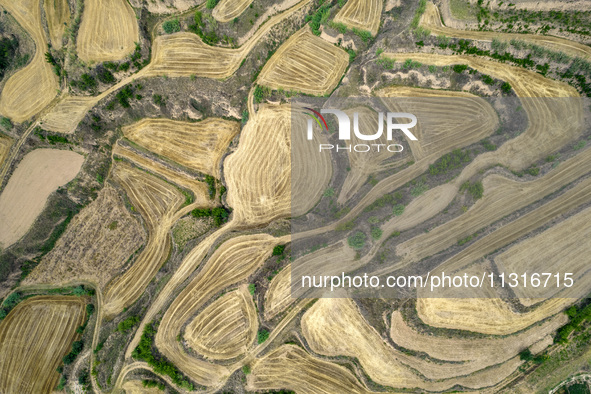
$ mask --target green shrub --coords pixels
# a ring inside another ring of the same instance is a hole
[[[360,231],[357,231],[352,235],[348,237],[348,244],[354,249],[359,250],[363,248],[366,242],[367,239],[366,234]]]
[[[373,227],[371,230],[371,235],[374,240],[378,240],[382,235],[382,230],[378,227]]]
[[[533,359],[533,355],[530,350],[531,349],[527,348],[525,349],[519,353],[520,359],[524,361],[529,361]]]
[[[89,316],[93,314],[95,310],[95,308],[94,304],[87,304],[86,307],[86,311]]]
[[[254,296],[256,289],[256,285],[252,283],[248,285],[248,289],[250,294],[253,296]]]
[[[507,94],[511,92],[512,88],[510,84],[508,82],[504,82],[501,86],[501,88],[502,92],[507,93]]]
[[[6,117],[0,117],[0,124],[5,130],[10,131],[13,127],[13,125],[10,119]]]
[[[153,95],[153,100],[156,105],[161,106],[165,106],[166,104],[166,102],[162,95],[156,94]]]
[[[214,9],[218,2],[218,0],[207,0],[206,5],[207,8],[210,9]]]
[[[416,197],[417,197],[425,192],[429,188],[427,184],[425,184],[423,180],[419,180],[415,186],[411,188],[410,192],[411,196]]]
[[[168,34],[179,32],[181,29],[180,21],[176,18],[172,20],[165,21],[162,26],[164,31]]]
[[[405,209],[405,206],[402,204],[395,204],[393,208],[393,213],[395,216],[399,216],[402,215]]]
[[[489,151],[495,151],[497,148],[497,146],[492,143],[487,139],[485,139],[481,141],[481,143],[486,150]]]
[[[140,322],[140,321],[139,317],[135,316],[131,316],[122,321],[118,324],[117,328],[119,332],[124,333],[128,331],[133,328],[136,324]]]
[[[352,32],[361,38],[364,43],[368,43],[372,38],[372,36],[371,32],[365,30],[361,30],[353,27]]]
[[[260,329],[257,334],[257,343],[260,344],[266,341],[269,337],[269,331],[263,328],[264,329]]]
[[[273,249],[272,255],[274,256],[278,256],[283,254],[286,246],[284,245],[276,245]]]
[[[310,22],[310,26],[312,33],[318,36],[320,35],[320,26],[326,22],[329,16],[330,12],[331,4],[327,2],[327,4],[322,5],[311,15],[306,16],[305,21]]]
[[[114,76],[108,69],[99,67],[97,70],[97,77],[99,81],[103,83],[108,84],[115,82],[116,80]]]
[[[470,155],[468,151],[463,151],[459,149],[455,149],[454,151],[443,156],[439,159],[433,164],[429,166],[429,174],[434,175],[444,174],[452,170],[460,167],[463,163],[467,163],[471,160]]]
[[[462,64],[457,64],[452,67],[453,71],[457,73],[461,73],[467,69],[468,67],[468,65]]]
[[[152,367],[155,373],[169,376],[174,383],[190,391],[194,389],[192,384],[178,369],[178,368],[163,357],[157,354],[155,356],[152,349],[154,338],[156,331],[154,328],[152,323],[145,325],[139,344],[132,353],[133,358],[145,361]]]
[[[246,375],[247,375],[251,373],[251,369],[249,365],[244,365],[242,368],[243,373]]]

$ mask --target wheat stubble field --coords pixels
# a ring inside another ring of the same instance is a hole
[[[557,11],[555,3],[508,5],[446,1],[310,0],[130,1],[0,0],[2,19],[0,85],[0,393],[93,392],[97,394],[175,392],[242,393],[511,392],[591,392],[588,383],[591,325],[586,285],[591,185],[589,106],[591,71],[587,3]],[[354,275],[478,275],[484,272],[573,272],[574,286],[541,290],[532,286],[502,289],[488,284],[461,293],[424,287],[392,293],[353,291],[296,292],[300,276],[342,273]],[[410,112],[419,120],[412,130],[417,140],[397,131],[390,140],[381,135],[374,144],[397,144],[405,150],[368,155],[355,149],[377,128],[379,111]],[[341,143],[334,117],[315,116],[351,96],[360,100],[343,109],[356,130],[339,151],[318,152],[318,147]],[[463,30],[444,8],[474,10],[477,29]],[[489,29],[486,20],[511,16],[528,22],[514,22],[520,33]],[[549,23],[556,35],[545,35]]]

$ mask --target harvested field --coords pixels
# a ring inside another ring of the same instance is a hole
[[[113,151],[113,155],[123,158],[144,169],[151,173],[158,175],[179,186],[187,189],[194,193],[194,203],[200,207],[208,207],[213,206],[214,202],[209,197],[207,184],[180,170],[168,166],[148,158],[126,146],[122,145],[119,140],[114,147]]]
[[[583,114],[582,103],[578,98],[570,99],[566,97],[579,97],[577,91],[572,87],[562,82],[549,79],[535,72],[521,68],[476,57],[464,55],[451,56],[422,53],[404,53],[404,59],[411,59],[426,64],[441,66],[460,64],[466,64],[475,69],[499,79],[509,82],[518,96],[529,98],[522,101],[522,105],[528,116],[529,122],[528,128],[523,133],[507,142],[494,152],[480,155],[468,168],[472,170],[499,163],[516,170],[520,170],[527,167],[533,162],[540,159],[557,150],[577,137],[581,133],[583,124]],[[563,100],[545,100],[544,97],[563,97]],[[394,53],[387,56],[396,56]]]
[[[169,230],[176,219],[174,215],[185,201],[185,197],[178,188],[156,177],[122,162],[118,162],[112,169],[112,178],[124,188],[131,203],[135,210],[139,211],[144,219],[148,230],[148,242],[131,267],[123,274],[115,279],[107,285],[104,298],[104,314],[108,317],[121,312],[123,308],[134,302],[143,292],[148,284],[167,258],[171,246]]]
[[[175,121],[167,119],[145,119],[137,123],[123,128],[123,133],[126,138],[150,151],[167,158],[190,169],[220,178],[220,161],[230,142],[239,131],[241,126],[238,122],[215,118],[209,118],[202,121],[194,123]]]
[[[152,61],[149,66],[145,68],[146,76],[160,76],[165,75],[173,77],[189,77],[193,75],[203,77],[222,79],[229,77],[239,68],[242,61],[251,51],[261,38],[265,37],[274,26],[290,16],[308,4],[312,0],[300,0],[299,2],[282,12],[271,17],[257,30],[247,40],[240,48],[234,49],[219,47],[214,47],[207,45],[196,35],[192,33],[182,32],[157,37],[154,41],[152,49]]]
[[[159,36],[155,39],[152,49],[152,62],[148,67],[147,76],[159,76],[166,75],[170,77],[178,77],[194,75],[201,77],[223,79],[233,74],[238,68],[245,55],[242,50],[208,46],[195,33],[182,32],[174,34]]]
[[[173,302],[162,318],[155,340],[156,345],[160,351],[184,373],[196,382],[203,385],[217,387],[229,377],[232,371],[228,367],[203,361],[187,353],[176,339],[182,327],[207,300],[223,289],[245,280],[260,267],[270,255],[273,248],[280,240],[265,234],[237,236],[223,243],[204,264],[197,275]]]
[[[512,310],[511,306],[493,295],[488,295],[489,298],[476,299],[434,298],[423,298],[418,300],[417,309],[419,316],[426,324],[444,328],[460,329],[498,335],[507,335],[526,328],[535,323],[559,312],[577,300],[573,298],[552,298],[542,303],[534,309],[525,313],[517,313]],[[591,189],[591,179],[586,179],[556,198],[471,244],[466,248],[440,265],[431,275],[437,275],[441,270],[449,274],[461,271],[466,267],[485,256],[518,239],[537,228],[541,227],[560,215],[566,214],[589,200]],[[419,289],[418,296],[434,296]],[[581,288],[575,287],[571,291],[581,292]],[[437,296],[444,297],[443,292]],[[583,285],[584,281],[578,282]]]
[[[409,141],[410,148],[416,161],[426,158],[433,160],[452,150],[472,144],[492,134],[498,129],[499,121],[498,116],[493,107],[485,100],[470,93],[450,91],[402,87],[391,87],[380,90],[378,94],[383,97],[401,97],[399,102],[394,100],[383,100],[392,112],[401,112],[401,110],[415,114],[420,121],[412,130],[419,141]]]
[[[13,138],[4,134],[0,133],[0,168],[1,168],[4,162],[4,161],[8,156],[11,147],[13,142]]]
[[[508,42],[512,39],[525,41],[544,46],[552,50],[564,52],[572,56],[578,56],[584,58],[591,58],[591,47],[576,42],[561,38],[545,35],[538,35],[514,33],[502,33],[485,31],[463,30],[459,30],[443,26],[439,12],[436,6],[431,2],[427,2],[426,10],[421,19],[420,25],[430,30],[432,35],[445,35],[449,37],[486,41],[491,41],[494,39],[500,39]]]
[[[534,325],[543,320],[560,312],[569,305],[574,303],[577,299],[551,299],[543,303],[531,312],[521,313],[515,312],[509,304],[499,298],[419,298],[417,302],[417,312],[422,321],[426,324],[436,327],[469,331],[492,335],[509,335]]]
[[[433,358],[441,360],[460,362],[469,362],[477,364],[481,368],[500,363],[516,355],[524,349],[545,340],[547,336],[551,336],[557,329],[568,321],[568,317],[564,314],[560,314],[540,324],[519,333],[505,337],[481,338],[476,339],[460,338],[451,338],[444,335],[436,336],[424,334],[416,331],[405,322],[400,312],[396,311],[392,313],[390,335],[395,344],[407,349],[426,353]]]
[[[0,324],[0,391],[4,393],[49,393],[54,389],[58,382],[60,375],[55,369],[62,363],[62,358],[70,351],[71,345],[77,334],[75,330],[83,323],[85,316],[85,305],[84,298],[60,296],[39,296],[30,298],[18,304]]]
[[[264,308],[264,317],[267,321],[272,319],[287,308],[295,300],[291,298],[291,263],[284,268],[273,278],[265,295]]]
[[[125,382],[122,387],[126,394],[162,394],[162,392],[159,388],[155,387],[144,387],[142,381],[138,380],[131,380]]]
[[[133,52],[135,46],[135,42],[139,42],[139,36],[138,25],[134,11],[126,0],[90,0],[85,3],[81,23],[76,41],[78,55],[84,62],[102,62],[122,59]]]
[[[146,235],[142,226],[136,218],[128,212],[122,199],[113,187],[107,186],[99,192],[98,198],[75,216],[54,248],[42,259],[40,263],[27,277],[23,284],[58,284],[78,280],[82,280],[94,283],[101,289],[122,269],[128,260],[146,241]]]
[[[563,221],[534,237],[525,240],[512,247],[495,258],[499,272],[514,273],[532,272],[537,273],[559,273],[568,272],[573,273],[573,281],[580,283],[586,283],[585,287],[589,288],[588,258],[591,246],[587,241],[591,236],[591,208],[587,208],[581,212]],[[559,292],[562,297],[574,297],[578,298],[586,296],[588,291],[574,295],[570,294],[573,289],[565,288],[557,288],[554,278],[553,285],[547,287],[519,286],[513,289],[523,304],[528,305],[542,300],[536,298],[547,298],[556,296]],[[546,279],[543,275],[541,279],[543,284]]]
[[[290,37],[267,62],[261,71],[257,80],[258,84],[275,89],[291,90],[319,96],[329,93],[335,88],[348,65],[349,59],[347,52],[312,34],[307,26]]]
[[[71,181],[78,174],[85,157],[72,151],[52,149],[36,149],[25,156],[17,167],[0,196],[0,247],[7,248],[25,235],[37,217],[41,213],[50,194],[60,187]]]
[[[38,0],[25,0],[21,1],[5,0],[0,0],[0,3],[31,36],[37,49],[33,58],[27,66],[17,72],[8,79],[2,90],[0,97],[0,113],[16,122],[21,123],[35,115],[50,103],[55,96],[59,87],[57,79],[49,63],[46,62],[44,55],[47,42],[41,23],[41,8]]]
[[[539,200],[591,171],[591,150],[588,149],[566,161],[543,177],[529,182],[522,182],[514,180],[495,174],[488,176],[483,180],[484,192],[483,198],[477,201],[466,213],[431,230],[426,234],[421,234],[396,246],[396,252],[407,261],[418,261],[456,244],[458,240],[462,239],[489,225],[503,217],[534,202]]]
[[[229,22],[243,13],[254,0],[221,0],[212,11],[212,16],[218,21],[224,23]]]
[[[248,348],[252,345],[257,334],[258,326],[258,317],[252,297],[248,290],[247,285],[242,285],[239,289],[225,294],[207,307],[194,319],[188,325],[185,330],[185,337],[190,347],[207,358],[215,360],[225,360],[235,358],[247,352]]]
[[[77,126],[85,116],[88,110],[94,106],[98,101],[99,97],[88,97],[84,96],[80,97],[69,96],[65,96],[49,112],[42,117],[40,123],[44,129],[51,131],[69,134],[73,134]]]
[[[374,36],[376,36],[380,25],[382,8],[384,2],[380,0],[348,0],[344,7],[338,12],[334,19],[334,22],[345,24],[349,28],[368,31]]]
[[[407,151],[393,155],[385,149],[377,153],[367,154],[358,152],[352,150],[348,152],[350,169],[338,197],[337,202],[342,205],[351,198],[367,180],[368,176],[383,171],[395,168],[400,165],[407,162],[409,156]],[[359,124],[360,130],[376,130],[378,126],[378,113],[367,107],[358,107],[345,111],[352,120],[354,111],[359,114]],[[353,133],[350,141],[347,141],[347,145],[356,146],[354,145],[364,143]],[[374,143],[384,144],[388,144],[387,137],[385,133]],[[399,143],[402,140],[394,140],[388,143]],[[401,139],[404,137],[396,136]]]
[[[253,225],[266,223],[282,217],[297,216],[307,211],[319,200],[331,177],[332,166],[329,158],[324,155],[312,155],[313,144],[297,143],[298,148],[311,149],[293,152],[299,163],[296,178],[292,181],[291,153],[291,112],[289,104],[281,106],[262,106],[242,130],[238,149],[224,161],[225,177],[228,187],[228,203],[234,210],[234,222],[238,225]],[[299,185],[296,190],[301,190],[302,196],[295,195],[292,200],[291,191],[292,184]],[[305,134],[299,132],[303,139]]]
[[[475,363],[460,364],[454,363],[433,363],[418,357],[411,356],[392,347],[365,320],[352,300],[348,298],[324,298],[319,300],[302,316],[302,331],[313,351],[328,356],[344,355],[357,358],[371,379],[381,384],[399,388],[418,388],[436,391],[445,390],[457,385],[475,389],[494,385],[512,373],[521,363],[518,357],[514,357],[505,362],[483,370]]]
[[[70,21],[70,9],[67,0],[44,0],[43,3],[48,26],[50,40],[53,47],[58,50],[62,48],[62,40],[66,27]]]
[[[274,277],[265,296],[265,319],[270,320],[287,309],[291,304],[305,296],[319,296],[318,292],[312,295],[296,283],[292,289],[292,277],[299,278],[305,275],[328,275],[332,274],[336,275],[340,274],[343,270],[353,270],[363,265],[365,259],[360,259],[356,256],[356,252],[343,241],[338,241],[328,246],[302,256],[295,260],[294,265],[294,273],[290,264]]]
[[[252,372],[247,377],[247,389],[254,391],[282,390],[283,389],[292,390],[298,393],[310,394],[323,393],[371,393],[372,391],[363,386],[349,370],[341,366],[315,358],[307,354],[305,350],[297,346],[286,344],[272,351],[254,362],[252,366]]]

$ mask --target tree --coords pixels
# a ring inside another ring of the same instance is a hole
[[[165,21],[162,26],[164,31],[168,34],[173,34],[171,33],[179,32],[181,29],[180,21],[176,18],[172,20]]]
[[[354,249],[358,250],[363,248],[365,244],[367,238],[365,234],[360,231],[358,231],[352,235],[348,238],[348,244]]]

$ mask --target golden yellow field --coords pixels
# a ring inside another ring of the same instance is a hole
[[[180,170],[150,159],[127,146],[123,145],[119,140],[113,149],[113,155],[127,160],[151,173],[155,174],[183,188],[190,190],[193,194],[193,204],[202,207],[211,207],[215,202],[209,198],[207,184]]]
[[[271,320],[281,312],[285,310],[294,300],[291,297],[291,264],[289,264],[276,275],[271,282],[265,294],[264,305],[264,316],[267,321]]]
[[[552,336],[553,332],[568,321],[568,317],[564,314],[560,314],[528,329],[506,337],[474,338],[448,337],[441,335],[431,335],[417,331],[405,322],[400,312],[396,311],[392,313],[390,331],[390,336],[395,344],[409,350],[426,353],[435,359],[456,362],[460,362],[477,364],[479,369],[500,363],[516,355],[522,350],[546,341],[548,337]]]
[[[235,358],[244,354],[253,343],[258,329],[258,319],[254,303],[246,285],[242,285],[239,289],[226,293],[207,307],[189,323],[185,330],[185,337],[190,347],[207,358],[215,360],[225,360]]]
[[[70,9],[67,0],[43,0],[43,6],[44,8],[48,26],[49,34],[52,46],[56,49],[62,49],[62,38],[64,34],[66,26],[70,21]]]
[[[23,284],[27,285],[44,283],[56,284],[79,280],[91,282],[102,288],[121,271],[130,257],[141,247],[145,244],[147,237],[143,228],[139,221],[127,211],[123,200],[114,188],[107,186],[99,193],[97,199],[75,216],[54,248],[43,258],[38,266],[28,275]]]
[[[218,21],[224,23],[229,22],[243,13],[254,0],[221,0],[212,11],[212,16]]]
[[[283,12],[271,17],[251,35],[247,35],[247,39],[239,48],[233,49],[222,47],[212,47],[205,44],[196,34],[183,32],[155,37],[152,49],[152,61],[145,71],[145,76],[160,76],[165,75],[175,77],[187,77],[194,76],[222,79],[229,77],[239,68],[242,61],[262,38],[266,37],[272,28],[307,5],[312,0],[301,0]]]
[[[0,392],[7,393],[31,394],[50,392],[54,389],[60,376],[56,369],[62,362],[62,357],[66,355],[70,350],[71,345],[76,336],[76,328],[81,325],[85,317],[85,303],[83,298],[77,297],[55,296],[39,296],[30,298],[18,304],[0,324]]]
[[[348,65],[349,57],[345,51],[312,34],[308,27],[304,27],[288,39],[267,62],[260,73],[257,82],[261,85],[276,89],[292,90],[313,95],[323,95],[332,91],[338,83]]]
[[[591,209],[587,208],[581,212],[557,224],[534,237],[525,240],[512,247],[495,258],[495,262],[499,268],[499,272],[512,273],[528,272],[541,273],[558,273],[569,272],[574,273],[573,281],[588,285],[588,274],[587,270],[590,245],[586,242],[591,235]],[[535,286],[518,287],[514,289],[515,294],[520,298],[522,303],[527,305],[545,298],[556,297],[559,292],[561,297],[574,297],[579,298],[586,295],[587,291],[581,294],[569,294],[574,289],[562,288],[557,288],[554,283],[552,287]],[[541,275],[541,284],[545,283],[546,277]]]
[[[488,176],[483,180],[484,192],[483,198],[475,203],[466,213],[431,230],[426,234],[421,234],[396,246],[397,255],[403,256],[407,261],[417,261],[432,255],[453,245],[458,241],[474,233],[497,220],[554,192],[585,174],[591,170],[591,150],[586,150],[562,163],[560,167],[553,170],[541,178],[528,182],[512,180],[504,176],[495,174]]]
[[[49,63],[47,63],[44,56],[47,45],[47,40],[41,24],[41,7],[38,0],[25,0],[21,1],[1,0],[0,3],[32,37],[36,47],[35,55],[28,65],[11,76],[3,87],[0,97],[0,113],[16,122],[21,123],[35,115],[50,103],[57,93],[59,87],[57,77],[54,73]]]
[[[4,163],[5,160],[8,156],[11,147],[13,142],[13,138],[4,134],[3,135],[0,131],[0,169]]]
[[[43,116],[40,122],[43,128],[51,131],[69,134],[73,133],[79,123],[84,117],[89,109],[93,107],[98,101],[98,97],[82,96],[83,97],[69,96],[66,95],[47,113]]]
[[[142,381],[136,380],[129,380],[124,383],[122,387],[126,394],[160,394],[163,392],[156,387],[143,387]]]
[[[124,308],[136,300],[143,292],[150,281],[166,259],[171,245],[169,231],[175,220],[175,214],[185,201],[185,197],[178,188],[144,171],[137,169],[126,163],[118,162],[112,169],[112,178],[124,188],[131,203],[135,210],[139,211],[145,221],[148,232],[148,242],[131,267],[107,285],[104,297],[104,316],[111,316],[121,312]]]
[[[321,298],[302,316],[302,332],[314,352],[329,356],[344,355],[357,358],[364,369],[374,382],[397,388],[411,388],[416,387],[428,390],[439,391],[451,388],[457,384],[474,389],[486,387],[497,383],[513,372],[521,362],[518,357],[508,356],[506,361],[486,369],[476,363],[467,363],[461,364],[440,362],[434,363],[400,351],[388,344],[373,327],[368,324],[351,298]]]
[[[193,170],[212,175],[219,179],[219,168],[221,159],[233,137],[239,132],[239,123],[222,119],[210,118],[194,123],[176,121],[165,119],[145,119],[139,122],[123,128],[123,135],[133,142],[155,153]]]
[[[363,386],[349,370],[341,366],[312,357],[303,349],[295,345],[286,344],[279,347],[254,362],[252,368],[252,373],[247,376],[247,388],[252,391],[289,389],[299,393],[311,394],[320,393],[371,393],[372,391]]]
[[[238,225],[253,225],[267,223],[280,217],[297,216],[311,208],[321,196],[330,179],[332,169],[330,159],[325,156],[312,155],[305,149],[315,149],[312,144],[299,143],[293,153],[300,164],[292,175],[291,160],[291,114],[289,105],[279,106],[271,106],[265,105],[250,119],[242,131],[238,149],[226,159],[224,165],[226,182],[228,186],[228,203],[234,210],[234,222]],[[292,183],[299,186],[292,200],[291,191]],[[304,137],[304,133],[293,133],[300,136]],[[290,179],[295,175],[296,179]]]
[[[152,76],[187,77],[193,75],[220,79],[228,77],[237,70],[244,55],[243,51],[239,49],[219,48],[208,46],[196,35],[192,33],[182,32],[175,34],[160,36],[155,39],[152,49],[152,61],[148,67],[147,75]]]
[[[398,166],[407,162],[410,154],[408,150],[401,152],[393,157],[391,153],[386,150],[369,155],[352,150],[348,152],[350,169],[337,199],[338,204],[343,204],[351,198],[367,180],[368,176],[387,170],[392,170]],[[359,124],[360,130],[376,130],[378,123],[378,114],[373,110],[367,107],[357,107],[346,111],[350,118],[353,118],[353,113],[357,112],[359,117]],[[346,145],[353,145],[364,143],[354,134]],[[386,134],[384,134],[374,143],[387,144]],[[397,134],[391,142],[401,144],[403,137]]]
[[[134,11],[126,0],[90,0],[85,3],[81,23],[76,41],[78,55],[84,62],[99,62],[122,59],[131,54],[135,47],[135,42],[139,41],[138,25]]]
[[[41,213],[50,194],[60,187],[71,181],[78,174],[85,157],[72,151],[52,149],[37,149],[27,154],[18,165],[0,196],[0,247],[5,248],[13,244],[25,235],[37,217]]]
[[[344,7],[338,12],[334,19],[335,22],[345,24],[347,27],[356,29],[369,31],[374,37],[378,32],[381,19],[381,14],[383,5],[383,1],[379,0],[348,0]]]
[[[228,367],[203,361],[187,353],[176,338],[183,326],[206,301],[223,289],[243,281],[259,268],[271,252],[278,240],[271,236],[264,234],[246,235],[233,238],[221,244],[207,261],[195,277],[173,302],[166,311],[161,321],[155,340],[156,345],[160,351],[184,373],[196,382],[203,385],[216,387],[223,383],[232,372]]]

